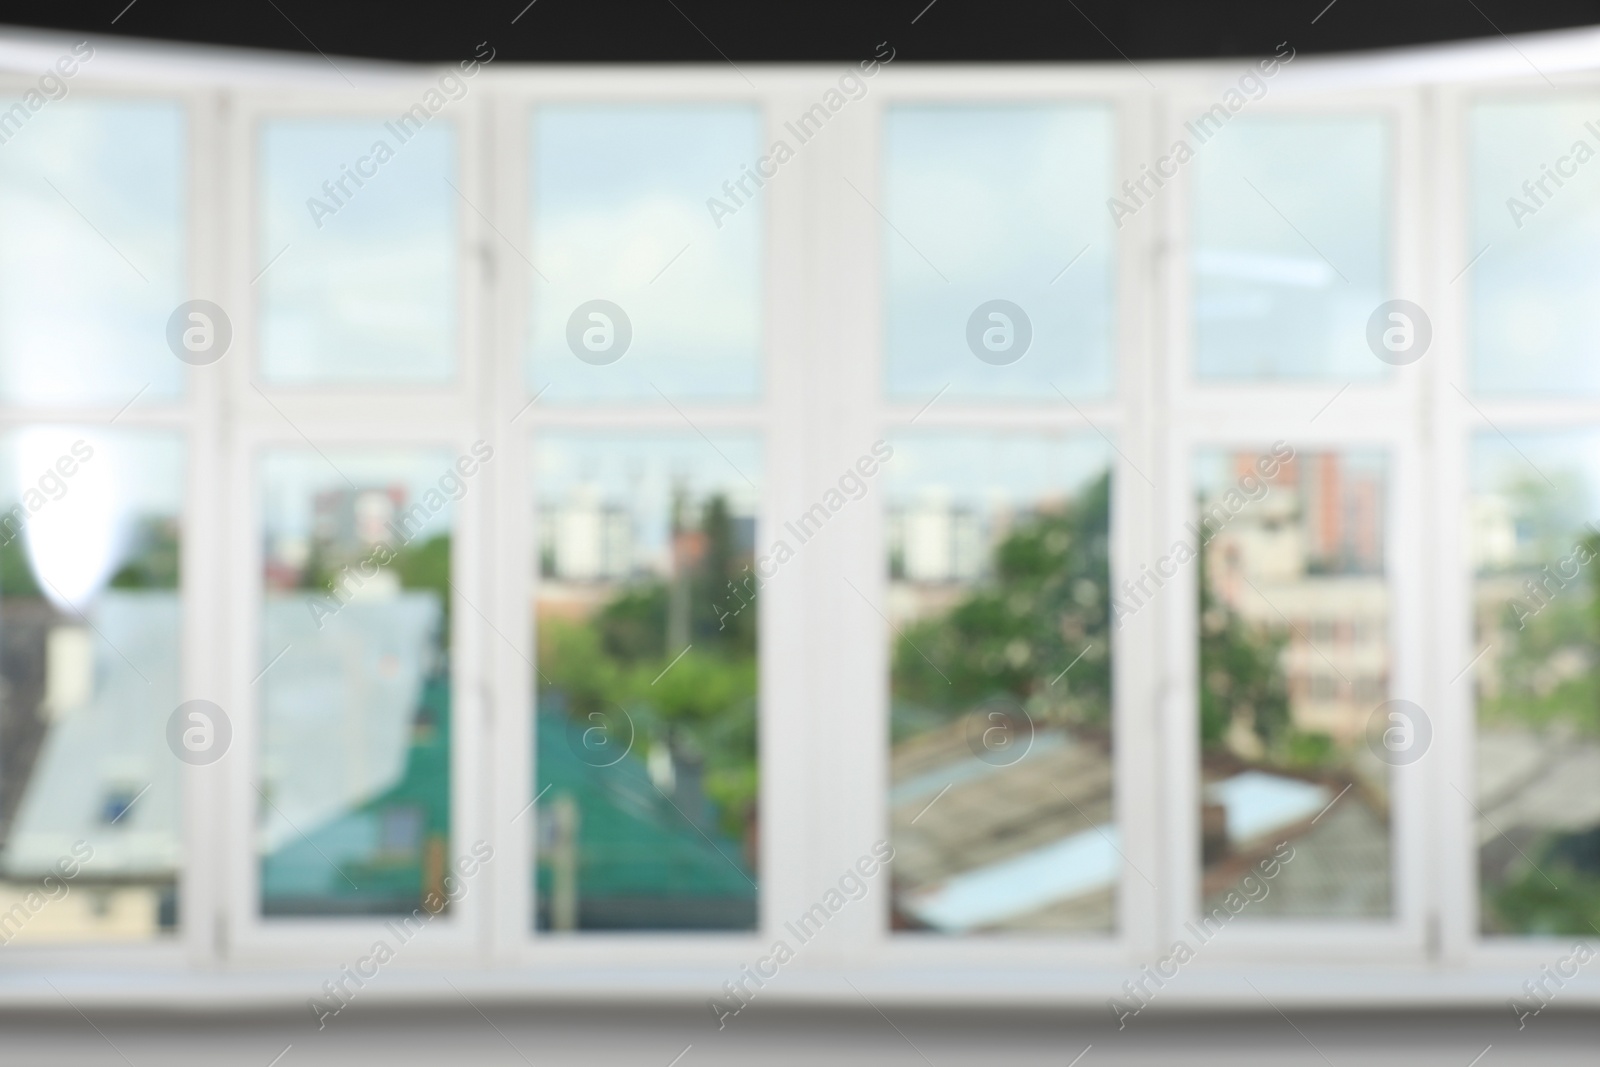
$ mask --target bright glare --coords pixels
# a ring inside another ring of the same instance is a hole
[[[80,612],[112,576],[120,557],[127,513],[112,468],[112,450],[98,439],[67,428],[32,427],[19,433],[16,474],[26,518],[26,546],[30,568],[44,595],[58,607]],[[88,460],[80,459],[86,448],[92,451]]]

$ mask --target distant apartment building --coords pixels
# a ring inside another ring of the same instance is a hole
[[[1301,731],[1326,733],[1343,744],[1360,738],[1373,709],[1388,697],[1391,652],[1389,630],[1390,599],[1384,574],[1384,475],[1381,467],[1358,465],[1335,453],[1312,453],[1285,463],[1271,483],[1269,492],[1216,531],[1208,549],[1209,583],[1218,598],[1247,620],[1271,629],[1289,628],[1282,663],[1288,687],[1291,721]],[[1204,511],[1255,464],[1254,454],[1242,453],[1230,458],[1230,475],[1223,489],[1201,501]]]
[[[931,584],[974,581],[982,574],[989,546],[986,542],[978,513],[971,506],[955,503],[948,492],[930,490],[922,494],[912,504],[891,506],[889,521],[890,557],[897,561],[896,576],[911,582]]]
[[[325,490],[317,493],[313,504],[312,539],[330,558],[342,560],[361,556],[374,545],[394,540],[388,525],[406,505],[408,495],[404,485],[394,484],[386,487],[344,488]]]
[[[602,582],[623,580],[632,572],[634,563],[633,517],[625,507],[603,499],[598,486],[581,485],[574,488],[559,505],[545,510],[540,514],[541,545],[545,546],[542,570],[545,576],[573,582]]]
[[[969,505],[955,502],[948,492],[929,489],[910,502],[890,502],[887,519],[891,580],[889,613],[896,626],[947,611],[963,599],[971,585],[983,576],[992,545],[981,514]]]
[[[264,563],[265,580],[268,588],[283,590],[299,588],[313,559],[330,571],[358,562],[378,543],[393,544],[396,539],[389,525],[408,501],[408,492],[402,484],[330,489],[314,494],[309,532],[279,531],[268,541]]]

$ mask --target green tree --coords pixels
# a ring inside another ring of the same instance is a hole
[[[1600,537],[1590,535],[1579,542],[1591,557],[1582,574],[1568,580],[1561,588],[1543,588],[1544,604],[1527,595],[1505,605],[1503,623],[1493,640],[1501,650],[1498,665],[1499,687],[1493,696],[1480,694],[1480,718],[1484,721],[1544,726],[1559,720],[1592,735],[1600,732],[1600,674],[1594,665],[1600,645]],[[1554,546],[1548,558],[1559,559],[1573,553],[1573,540],[1546,538]],[[1526,576],[1536,583],[1545,580],[1545,574],[1534,570]]]
[[[1018,521],[996,547],[990,576],[947,613],[906,626],[894,649],[894,691],[896,702],[946,720],[962,715],[986,699],[1009,695],[1033,715],[1094,726],[1106,725],[1110,710],[1109,474],[1103,475],[1065,505],[1036,512]]]
[[[0,550],[0,596],[13,597],[41,597],[42,593],[34,577],[24,546],[24,536],[19,532],[8,535],[8,528],[0,528]]]
[[[1200,721],[1202,746],[1221,745],[1235,716],[1246,718],[1268,747],[1285,740],[1289,721],[1289,697],[1280,659],[1288,637],[1284,630],[1251,623],[1214,595],[1209,579],[1207,554],[1202,547],[1199,560],[1200,622]]]
[[[403,589],[427,589],[438,596],[441,607],[440,647],[447,650],[450,646],[452,597],[450,583],[451,536],[442,532],[418,544],[408,544],[398,550],[390,564]]]
[[[152,588],[177,589],[180,576],[180,546],[178,523],[172,519],[145,518],[139,522],[129,551],[124,562],[110,580],[110,587],[121,589]]]
[[[740,543],[738,523],[721,495],[707,500],[694,521],[682,496],[674,505],[673,537],[687,565],[666,579],[635,581],[586,621],[546,619],[540,632],[539,681],[541,695],[555,696],[571,719],[585,722],[593,711],[610,716],[618,706],[627,712],[640,736],[636,746],[641,752],[650,740],[668,743],[677,754],[704,760],[706,793],[716,807],[721,826],[733,836],[741,836],[757,792],[756,694],[757,690],[755,585],[749,549]],[[669,643],[675,597],[689,650]]]

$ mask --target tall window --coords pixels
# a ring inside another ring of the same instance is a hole
[[[888,467],[889,621],[894,633],[891,696],[891,829],[895,853],[895,928],[956,933],[990,930],[1112,931],[1116,922],[1115,892],[1121,868],[1113,803],[1109,544],[1111,470],[1104,441],[1092,437],[924,432],[896,436]]]
[[[461,558],[481,559],[481,547],[462,545],[463,515],[480,506],[494,473],[494,448],[464,414],[463,387],[474,361],[462,355],[472,300],[463,298],[460,250],[470,207],[462,201],[462,115],[442,112],[447,98],[432,89],[416,107],[294,112],[277,99],[248,100],[239,120],[250,149],[252,222],[236,263],[237,352],[207,370],[240,415],[231,435],[231,468],[252,487],[232,507],[254,525],[233,535],[257,555],[259,571],[229,616],[245,641],[231,691],[252,744],[229,758],[233,798],[252,818],[251,848],[234,869],[251,895],[222,902],[240,941],[273,945],[309,919],[314,943],[335,946],[396,920],[409,924],[456,919],[473,842],[461,839],[462,663],[474,661],[459,639],[484,594],[458,572]]]
[[[0,438],[0,943],[144,941],[174,934],[184,913],[177,886],[184,861],[183,747],[183,617],[180,594],[185,475],[185,367],[166,346],[170,317],[186,289],[185,118],[180,107],[165,101],[77,98],[56,101],[7,139],[0,161],[0,278],[0,397],[9,421]]]
[[[982,401],[1040,405],[1060,417],[1114,392],[1113,241],[1104,210],[1115,144],[1110,109],[1096,104],[961,106],[905,103],[888,106],[883,121],[884,384],[890,400],[913,405],[915,429],[894,426],[865,462],[883,471],[887,584],[881,614],[889,625],[889,825],[895,860],[890,920],[894,930],[962,934],[1023,930],[1113,932],[1122,867],[1113,794],[1113,709],[1110,604],[1113,452],[1092,429],[1068,435],[994,416],[957,428],[939,423]],[[863,489],[874,468],[850,472]]]
[[[533,922],[539,930],[754,930],[758,924],[761,820],[758,765],[759,529],[763,439],[754,413],[763,383],[762,203],[739,201],[732,217],[717,217],[705,204],[760,155],[760,113],[744,105],[540,106],[532,123],[533,264],[528,385],[541,406],[532,410],[533,597],[536,839]],[[630,430],[578,431],[567,423],[624,404]],[[710,413],[723,427],[702,428]]]
[[[1470,164],[1469,244],[1490,246],[1469,281],[1466,389],[1473,399],[1462,522],[1473,579],[1471,600],[1477,740],[1473,821],[1479,883],[1479,927],[1484,935],[1589,935],[1600,918],[1600,738],[1596,565],[1600,511],[1595,371],[1587,312],[1600,290],[1600,257],[1593,240],[1600,227],[1600,178],[1585,164],[1594,153],[1594,95],[1565,98],[1489,97],[1475,102],[1468,113],[1467,148]]]
[[[1389,694],[1390,634],[1385,549],[1388,485],[1383,454],[1365,451],[1295,453],[1285,441],[1270,449],[1203,453],[1196,469],[1199,590],[1202,914],[1214,913],[1230,896],[1258,894],[1260,864],[1292,855],[1250,915],[1307,918],[1385,917],[1392,912],[1389,767],[1367,747],[1369,724]]]
[[[261,637],[262,728],[259,843],[263,915],[409,914],[429,900],[443,899],[450,856],[450,741],[453,721],[450,658],[452,507],[482,458],[468,455],[461,470],[447,451],[346,449],[320,454],[310,448],[267,451],[261,463],[264,556]]]

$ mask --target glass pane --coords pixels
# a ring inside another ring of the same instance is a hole
[[[895,855],[892,920],[895,929],[956,933],[1008,930],[1111,931],[1116,924],[1115,891],[1122,865],[1113,811],[1109,586],[1110,467],[1103,439],[1042,435],[908,433],[894,438],[892,457],[882,458],[888,497],[889,604],[860,606],[883,611],[892,626],[890,820]]]
[[[1266,451],[1204,452],[1196,465],[1199,515],[1190,530],[1202,547],[1199,564],[1202,915],[1301,918],[1370,918],[1388,916],[1391,908],[1390,767],[1421,757],[1427,746],[1380,743],[1390,722],[1425,730],[1411,717],[1391,720],[1413,706],[1388,702],[1390,669],[1389,596],[1384,557],[1387,488],[1386,457],[1374,450],[1299,454],[1280,441]],[[1163,576],[1194,559],[1195,540],[1185,537],[1153,566]],[[1127,608],[1138,611],[1159,586],[1147,579],[1128,592]]]
[[[1460,282],[1472,287],[1468,302],[1470,360],[1474,387],[1481,391],[1562,393],[1600,391],[1600,365],[1593,357],[1591,311],[1600,295],[1600,167],[1586,166],[1600,144],[1595,126],[1600,100],[1578,96],[1556,100],[1479,103],[1469,116],[1469,155],[1471,171],[1471,233],[1467,256],[1479,256]]]
[[[181,757],[168,743],[169,719],[181,704],[179,546],[183,469],[181,440],[176,434],[36,426],[0,435],[0,786],[0,943],[67,940],[136,941],[173,933],[178,921],[177,872],[181,856]]]
[[[455,159],[457,140],[453,123],[406,115],[387,122],[362,118],[275,119],[262,123],[260,137],[260,223],[254,269],[260,304],[260,377],[275,385],[362,383],[393,384],[440,382],[452,378],[456,364],[458,214],[462,209]]]
[[[546,402],[660,398],[753,399],[761,389],[764,197],[751,174],[778,166],[761,152],[761,112],[746,105],[697,105],[564,105],[539,108],[533,123],[532,201],[533,207],[530,389],[547,390]]]
[[[13,107],[0,127],[0,230],[7,238],[0,242],[0,401],[24,404],[125,404],[137,396],[147,400],[174,398],[182,392],[184,366],[165,343],[168,318],[189,295],[186,291],[186,140],[183,108],[172,101],[57,100],[35,112]],[[11,127],[19,110],[24,116],[16,130]]]
[[[536,922],[539,929],[755,929],[758,903],[757,616],[754,559],[760,454],[753,437],[718,434],[709,443],[694,434],[572,434],[542,436],[534,450],[534,488],[538,527],[536,762],[537,831]]]
[[[482,444],[460,457],[429,449],[331,450],[326,457],[308,449],[275,449],[263,457],[264,589],[261,654],[262,732],[258,837],[264,915],[410,914],[419,906],[435,913],[443,908],[451,813],[450,579],[453,503],[485,477],[478,468],[493,452]]]
[[[1220,127],[1205,115],[1187,126],[1194,178],[1191,263],[1194,297],[1195,374],[1202,379],[1264,380],[1375,379],[1388,371],[1366,342],[1368,322],[1378,305],[1399,294],[1389,293],[1389,126],[1380,116],[1238,116]]]
[[[1480,435],[1473,441],[1469,522],[1475,573],[1477,748],[1476,816],[1482,931],[1487,934],[1590,935],[1600,920],[1600,676],[1596,655],[1600,634],[1595,556],[1600,547],[1600,430],[1520,433],[1508,440],[1493,432]]]
[[[1074,397],[1109,394],[1113,380],[1113,227],[1107,210],[1115,145],[1111,108],[1099,105],[891,106],[885,120],[883,196],[885,272],[888,391],[896,397],[925,399],[948,386],[951,396],[1059,400],[1055,387]]]

